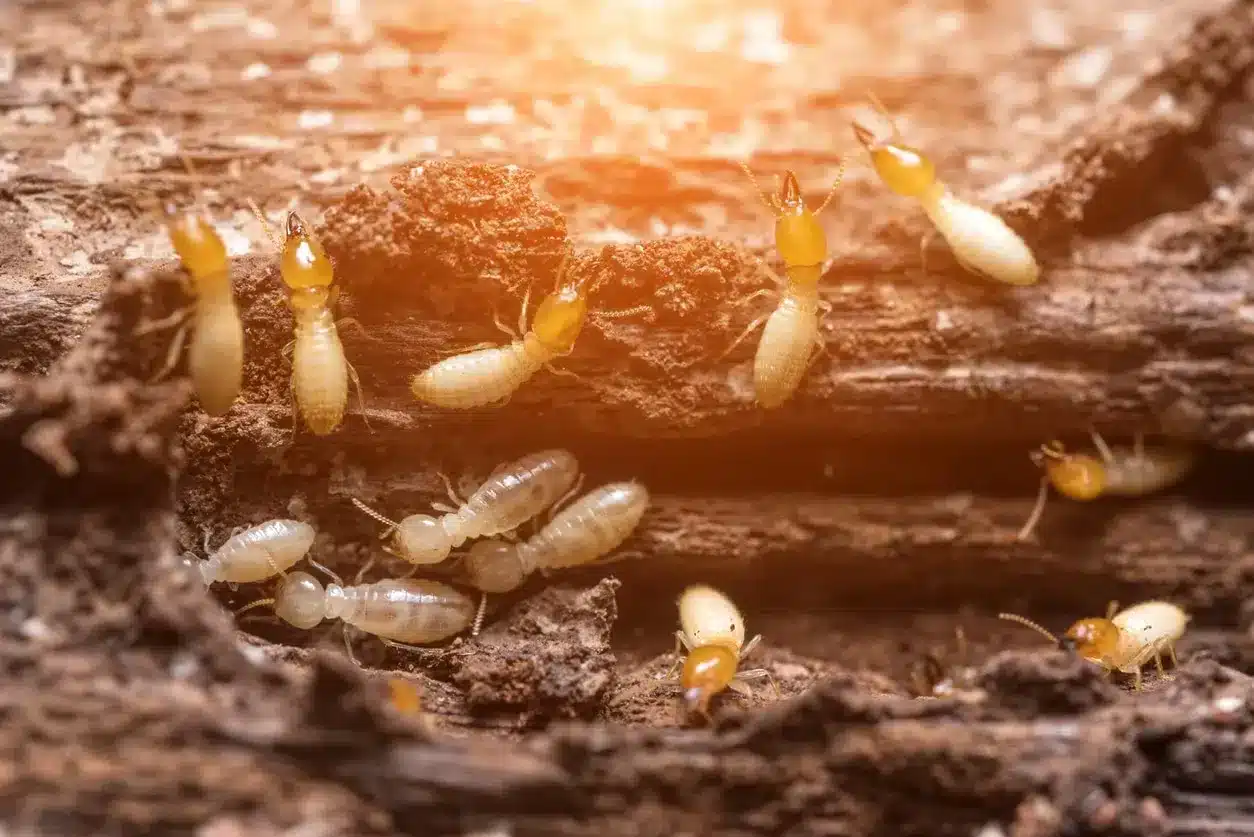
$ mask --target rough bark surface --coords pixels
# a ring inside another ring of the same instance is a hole
[[[1093,5],[844,3],[838,13],[804,0],[772,3],[779,33],[755,43],[734,4],[678,0],[644,15],[610,3],[377,3],[348,19],[305,2],[236,5],[20,3],[0,11],[0,581],[0,823],[16,834],[645,835],[1231,835],[1251,830],[1254,726],[1254,519],[1251,514],[1254,159],[1254,4],[1237,0],[1191,0],[1146,12]],[[575,451],[592,485],[635,477],[653,494],[644,522],[607,563],[541,579],[492,601],[483,635],[412,653],[327,623],[308,633],[231,611],[268,593],[269,584],[204,591],[177,559],[239,526],[281,516],[310,520],[320,533],[312,555],[339,574],[398,575],[351,496],[398,516],[443,498],[442,473],[468,489],[503,461],[556,444]],[[747,156],[762,183],[791,167],[816,203],[843,155],[850,172],[823,216],[832,255],[823,283],[827,345],[792,402],[767,414],[751,404],[747,370],[753,340],[725,359],[718,355],[770,303],[736,304],[768,281],[770,218],[734,161]],[[277,215],[285,201],[314,217],[337,261],[348,356],[362,375],[366,406],[326,439],[293,429],[283,348],[292,329],[266,232],[245,207],[250,197]],[[964,275],[938,243],[920,258],[926,218],[873,179],[847,128],[868,92],[875,92],[958,192],[998,209],[1036,247],[1048,272],[1037,288],[1002,289]],[[182,369],[154,383],[172,332],[143,330],[188,302],[154,214],[159,198],[202,204],[227,234],[247,342],[244,396],[221,420],[199,413]],[[548,290],[569,241],[571,279],[589,283],[596,312],[559,376],[542,371],[502,409],[444,413],[414,404],[407,378],[447,352],[500,335],[492,324]],[[1088,424],[1121,441],[1141,429],[1208,448],[1188,481],[1151,499],[1076,504],[1053,498],[1033,540],[1016,541],[1038,483],[1025,452],[1055,434],[1081,443]],[[754,657],[778,686],[718,698],[711,726],[690,730],[668,674],[677,591],[697,580],[728,590],[765,641]],[[1169,597],[1194,613],[1177,670],[1136,693],[994,614],[1014,609],[1060,630],[1073,619],[1146,597]],[[926,654],[964,686],[949,699],[914,699]],[[408,712],[395,678],[417,689],[424,714]],[[735,34],[709,48],[691,48],[722,24]],[[956,656],[954,628],[966,631],[968,658]],[[645,55],[612,51],[620,34]]]

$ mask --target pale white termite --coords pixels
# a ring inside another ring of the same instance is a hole
[[[649,497],[646,487],[636,482],[620,482],[605,485],[593,490],[556,514],[550,522],[528,540],[513,544],[494,539],[477,542],[466,554],[464,568],[470,584],[486,593],[502,593],[515,589],[535,570],[551,570],[587,564],[607,554],[619,546],[635,529],[647,508]]]
[[[579,475],[579,465],[573,454],[560,448],[531,454],[500,467],[466,500],[462,501],[446,482],[450,497],[458,508],[452,508],[436,503],[433,507],[446,513],[440,517],[423,514],[410,515],[397,522],[390,520],[355,498],[351,501],[362,511],[395,530],[393,554],[413,564],[431,564],[443,561],[453,549],[472,539],[510,532],[550,507],[574,489]]]
[[[1079,501],[1090,501],[1103,496],[1140,497],[1169,488],[1183,479],[1194,466],[1195,454],[1191,448],[1182,446],[1146,448],[1142,434],[1136,434],[1132,448],[1111,449],[1094,429],[1089,431],[1099,456],[1069,453],[1057,440],[1045,445],[1031,455],[1033,462],[1044,471],[1035,506],[1017,538],[1023,541],[1031,534],[1043,513],[1051,484],[1063,496]]]
[[[785,266],[786,280],[762,267],[781,287],[782,295],[775,310],[752,321],[723,354],[728,353],[764,321],[765,325],[754,360],[753,377],[756,400],[764,408],[776,408],[792,396],[813,359],[825,346],[819,330],[819,309],[829,310],[831,306],[819,298],[818,286],[827,254],[826,234],[816,218],[826,207],[843,176],[845,164],[843,160],[836,180],[824,203],[814,213],[805,205],[795,173],[787,170],[777,194],[762,194],[763,202],[776,213],[775,244]],[[745,302],[767,291],[759,291],[747,297]],[[752,172],[742,164],[745,172],[756,183]]]
[[[312,547],[316,533],[310,524],[296,520],[275,519],[246,529],[231,536],[216,550],[210,553],[207,532],[204,545],[208,558],[202,562],[189,552],[184,554],[184,562],[198,571],[207,585],[215,582],[244,583],[258,582],[285,572],[301,560]]]
[[[286,574],[278,585],[273,598],[259,600],[240,609],[237,613],[264,605],[273,605],[276,616],[295,627],[306,630],[312,629],[326,619],[338,619],[362,631],[379,637],[393,645],[426,644],[441,641],[465,630],[476,620],[476,605],[472,599],[454,588],[436,581],[412,579],[387,579],[365,584],[344,585],[338,579],[325,587],[310,574],[300,571]]]
[[[1167,654],[1175,666],[1177,662],[1174,646],[1181,639],[1190,620],[1189,615],[1176,605],[1161,601],[1147,601],[1116,613],[1117,603],[1111,601],[1105,618],[1087,618],[1075,622],[1060,639],[1039,625],[1015,614],[999,614],[1000,618],[1020,623],[1037,631],[1066,650],[1074,650],[1084,658],[1110,672],[1117,671],[1134,676],[1134,688],[1140,689],[1142,682],[1141,667],[1152,659],[1156,663],[1160,676],[1164,673],[1162,654]]]
[[[886,185],[897,194],[916,199],[949,245],[957,261],[969,272],[1004,283],[1023,286],[1036,283],[1040,275],[1040,268],[1031,250],[1019,235],[996,215],[955,196],[936,175],[934,163],[921,151],[905,144],[898,128],[878,101],[872,97],[874,105],[892,123],[892,132],[887,140],[879,140],[874,132],[855,120],[852,126],[856,137],[869,153],[873,167]]]
[[[194,302],[188,320],[186,308],[164,321],[147,325],[138,330],[140,334],[177,322],[181,323],[172,342],[164,365],[154,378],[159,379],[169,372],[177,361],[190,329],[191,335],[188,344],[188,370],[201,406],[208,415],[217,417],[227,412],[239,394],[242,384],[244,341],[243,329],[231,286],[229,258],[225,244],[211,224],[202,217],[191,212],[180,213],[169,204],[165,208],[167,233],[189,279]]]
[[[571,352],[587,317],[588,307],[585,283],[562,286],[562,281],[569,259],[568,252],[558,269],[555,288],[538,306],[530,331],[526,326],[526,312],[529,293],[524,297],[517,333],[497,320],[496,325],[514,339],[508,345],[477,348],[443,359],[411,379],[411,391],[418,400],[444,408],[467,409],[493,404],[505,404],[516,390],[541,368],[550,365],[552,361]]]
[[[676,632],[675,665],[662,679],[670,679],[682,664],[679,676],[684,701],[687,707],[709,717],[709,702],[717,694],[729,688],[743,695],[750,693],[745,680],[766,678],[779,694],[767,669],[740,670],[740,662],[757,647],[762,635],[756,635],[746,643],[745,621],[736,605],[724,594],[706,585],[696,585],[685,588],[678,601],[681,630]],[[679,656],[681,648],[687,651],[686,657]]]

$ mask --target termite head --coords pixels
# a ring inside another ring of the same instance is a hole
[[[1073,500],[1086,501],[1096,499],[1104,492],[1106,484],[1106,468],[1102,461],[1092,456],[1067,452],[1060,442],[1054,441],[1044,445],[1031,455],[1033,462],[1044,470],[1049,481],[1059,493]]]
[[[588,307],[585,288],[581,285],[567,285],[560,288],[547,296],[538,307],[532,325],[532,332],[537,340],[547,349],[558,354],[566,354],[572,350],[587,317]]]
[[[811,266],[823,263],[827,255],[827,245],[825,233],[815,214],[806,206],[795,174],[790,169],[785,174],[777,193],[771,196],[771,202],[777,214],[775,233],[777,249],[786,266]]]
[[[1104,618],[1089,618],[1076,621],[1059,640],[1059,646],[1065,650],[1072,650],[1088,660],[1097,662],[1113,659],[1117,653],[1120,634],[1120,629],[1112,620]]]
[[[464,567],[471,585],[484,593],[504,593],[514,590],[522,584],[528,574],[528,568],[524,566],[516,546],[496,539],[477,541],[466,555]]]
[[[437,518],[427,515],[420,514],[409,516],[401,520],[395,535],[395,542],[398,550],[405,559],[414,564],[432,564],[441,562],[449,556],[452,546],[448,532]]]
[[[228,253],[224,242],[212,225],[199,215],[189,212],[180,212],[168,203],[164,208],[166,219],[166,228],[173,247],[185,268],[194,280],[215,276],[225,275],[229,268]]]
[[[919,198],[929,193],[937,183],[934,163],[922,152],[901,142],[895,128],[892,136],[886,140],[879,139],[873,131],[855,120],[852,125],[855,136],[867,151],[873,166],[882,180],[893,192],[906,197]]]
[[[688,708],[707,716],[709,704],[713,696],[726,689],[736,675],[738,664],[737,654],[730,648],[724,645],[706,645],[693,648],[684,661],[680,677],[683,699]]]
[[[311,629],[320,623],[326,616],[326,592],[323,586],[317,579],[305,572],[298,571],[286,574],[280,582],[274,596],[274,612],[281,619],[298,628]]]
[[[332,262],[319,241],[309,231],[303,219],[296,212],[290,212],[287,218],[285,236],[280,263],[280,270],[283,282],[291,290],[318,289],[326,292],[335,281]]]

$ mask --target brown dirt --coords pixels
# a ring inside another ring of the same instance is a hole
[[[302,1],[234,6],[112,0],[97,4],[19,4],[0,13],[0,218],[0,568],[0,824],[19,834],[704,834],[891,835],[1236,834],[1251,828],[1254,519],[1250,514],[1254,165],[1254,6],[1235,0],[1191,0],[1135,13],[1092,4],[843,3],[839,14],[802,0],[771,3],[793,59],[782,67],[745,60],[736,39],[705,52],[679,47],[690,37],[741,24],[731,5],[688,0],[618,19],[624,4],[376,3],[349,28]],[[229,616],[270,586],[203,591],[175,558],[244,524],[293,515],[317,526],[316,560],[351,578],[373,557],[375,578],[394,571],[350,496],[400,515],[442,497],[441,471],[468,488],[500,462],[554,444],[574,451],[593,484],[636,477],[651,488],[651,510],[611,564],[539,579],[493,601],[484,633],[415,654],[350,634],[359,669],[347,661],[338,624],[302,633],[267,619]],[[761,308],[735,303],[759,287],[769,221],[734,161],[748,150],[761,182],[791,167],[816,199],[852,144],[847,122],[874,91],[958,190],[997,207],[1036,246],[1049,272],[1034,289],[995,288],[963,275],[940,246],[919,261],[924,218],[878,185],[858,154],[824,219],[833,258],[823,282],[829,349],[788,406],[766,415],[747,399],[746,346],[725,361],[717,355]],[[197,411],[182,373],[151,385],[169,334],[134,335],[185,302],[152,212],[159,197],[199,201],[229,230],[248,353],[242,400],[217,421]],[[364,383],[369,428],[357,410],[327,439],[293,431],[281,348],[292,333],[269,242],[245,199],[318,217],[344,289],[345,346]],[[546,292],[569,239],[598,311],[650,307],[627,318],[594,317],[568,362],[577,379],[540,373],[505,408],[451,414],[414,405],[407,376],[451,349],[496,337],[491,312],[512,324],[524,291]],[[1205,446],[1198,471],[1177,489],[1140,502],[1052,503],[1036,540],[1014,541],[1037,486],[1024,452],[1053,434],[1078,439],[1091,422],[1117,440],[1143,429]],[[757,659],[778,685],[717,699],[712,727],[689,729],[669,680],[677,591],[697,580],[726,589],[765,638]],[[1146,596],[1169,596],[1195,614],[1177,671],[1135,694],[994,614],[1015,609],[1053,626]],[[615,34],[668,57],[671,74],[659,83],[607,62]],[[916,701],[913,676],[930,654],[963,684],[953,698]],[[425,714],[402,713],[388,699],[389,676],[417,685]],[[468,121],[468,106],[511,104],[514,118],[494,125]]]

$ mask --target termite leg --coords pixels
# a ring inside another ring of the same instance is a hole
[[[517,333],[519,337],[527,333],[527,319],[526,317],[531,287],[529,285],[526,291],[525,291],[520,311],[518,323],[518,329]]]
[[[359,570],[353,581],[354,586],[359,585],[369,569],[372,568],[375,562],[375,556],[372,555],[369,559]]]
[[[208,527],[204,527],[203,532],[204,536],[203,543],[204,552],[206,556],[212,555],[210,548],[211,529]]]
[[[313,567],[323,573],[336,584],[342,587],[345,586],[341,577],[333,571],[318,562],[312,558],[306,558],[307,562]]]
[[[138,326],[133,333],[138,338],[154,332],[163,330],[169,327],[180,323],[194,310],[194,306],[186,306],[159,320],[147,322]]]
[[[770,295],[777,292],[771,289],[764,289],[759,289],[737,301],[734,304],[735,307],[740,307],[746,305],[751,301],[762,296]]]
[[[1134,676],[1134,682],[1133,687],[1134,691],[1141,691],[1143,687],[1142,674],[1139,666],[1137,666]]]
[[[465,347],[448,350],[443,353],[443,357],[447,357],[475,351],[486,348],[492,348],[498,345],[489,341],[483,341],[468,347]]]
[[[675,648],[672,654],[675,659],[671,668],[664,674],[657,677],[658,680],[668,680],[673,678],[678,670],[682,662],[681,648],[691,650],[687,640],[682,631],[676,631],[675,634],[676,641]]]
[[[1111,466],[1114,460],[1112,451],[1095,428],[1090,427],[1089,432],[1095,447],[1106,465]]]
[[[771,686],[777,698],[782,696],[774,679],[768,670],[764,669],[751,669],[738,672],[732,683],[736,683],[736,679],[742,680],[751,679],[766,679]],[[747,690],[741,694],[750,694]]]
[[[1161,654],[1159,649],[1155,646],[1154,653],[1154,658],[1159,676],[1164,678],[1166,674]]]
[[[581,472],[573,486],[548,509],[548,519],[550,522],[559,510],[563,506],[579,493],[585,479],[585,474]]]
[[[553,374],[565,377],[569,377],[581,381],[585,380],[584,377],[565,369],[560,368],[551,364],[545,364],[546,368]]]
[[[189,327],[185,322],[176,333],[172,341],[165,360],[159,371],[149,379],[148,384],[154,384],[165,378],[174,368],[180,358]]]
[[[1024,541],[1030,536],[1039,521],[1045,506],[1049,490],[1049,483],[1047,477],[1043,477],[1040,483],[1040,487],[1036,503],[1028,519],[1016,537],[1017,541]]]
[[[769,313],[760,316],[750,323],[746,328],[719,357],[720,360],[729,354],[746,338],[756,329],[761,326],[770,315]]]
[[[442,472],[437,472],[445,486],[447,495],[457,508],[465,505],[467,501],[459,496],[448,476]],[[455,508],[450,511],[457,511]]]
[[[928,273],[928,252],[937,234],[933,228],[927,232],[921,239],[920,248],[921,271],[925,277]]]
[[[1178,667],[1178,660],[1174,648],[1174,644],[1167,644],[1166,649],[1172,663],[1173,668]]]
[[[364,404],[364,396],[359,376],[352,364],[346,360],[345,361],[349,376],[353,383],[357,393],[359,404],[359,409],[364,423],[369,431],[373,433]]]
[[[1108,604],[1108,606],[1105,618],[1109,621],[1113,618],[1118,609],[1118,601],[1112,599]]]
[[[495,310],[493,313],[493,321],[495,326],[513,340],[520,340],[520,335],[515,330],[501,321],[498,314]]]
[[[739,655],[742,659],[750,654],[760,644],[762,637],[760,633],[748,641],[743,647]]]
[[[486,608],[488,597],[488,593],[481,593],[481,598],[471,630],[471,637],[477,637],[481,630],[486,613]]]
[[[295,339],[287,343],[280,351],[281,356],[288,365],[291,365],[291,356],[295,346]]]
[[[356,666],[360,668],[362,667],[360,663],[357,659],[353,650],[349,633],[352,627],[346,623],[342,623],[342,628],[341,630],[348,658]]]

